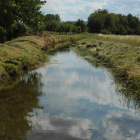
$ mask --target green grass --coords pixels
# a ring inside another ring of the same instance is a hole
[[[63,44],[67,45],[63,42],[67,42],[67,44],[68,44],[70,36],[62,35],[51,35],[49,36],[41,36],[43,37],[35,36],[28,36],[20,37],[10,41],[6,42],[5,41],[4,47],[0,48],[0,79],[4,79],[10,77],[10,76],[14,76],[21,73],[23,70],[27,70],[36,68],[43,64],[47,59],[47,57],[46,53],[59,47],[64,46],[61,44]]]
[[[24,69],[36,68],[37,67],[41,65],[46,59],[46,55],[44,52],[48,52],[57,49],[55,48],[66,47],[70,44],[70,42],[73,44],[77,44],[79,50],[82,56],[86,57],[86,56],[90,55],[90,56],[98,58],[98,60],[103,61],[109,64],[110,64],[110,66],[114,67],[116,72],[123,76],[125,75],[129,80],[133,80],[134,81],[134,85],[140,85],[140,47],[139,49],[140,41],[139,42],[140,38],[139,36],[124,36],[106,35],[102,35],[86,33],[82,33],[84,34],[66,35],[48,35],[40,37],[38,36],[30,36],[20,37],[10,41],[6,42],[4,47],[0,49],[0,76],[4,75],[2,76],[8,77],[12,70],[13,73],[18,73]],[[91,48],[86,46],[91,45]]]
[[[81,49],[80,55],[85,56],[90,55],[90,53],[89,49],[85,48],[83,49]]]
[[[77,49],[81,55],[82,55],[86,58],[96,57],[95,58],[99,61],[107,64],[107,68],[109,64],[109,66],[112,67],[112,71],[116,73],[119,78],[125,79],[125,83],[127,80],[127,87],[129,82],[129,87],[133,89],[134,88],[139,90],[140,88],[140,42],[140,36],[125,36],[107,35],[87,34],[87,37],[84,33],[83,36],[86,39],[79,40],[77,43]],[[87,45],[83,45],[83,42],[87,42],[85,43],[92,46],[88,48],[87,49]],[[83,35],[79,35],[80,37]]]
[[[140,44],[140,36],[136,35],[104,35],[101,34],[94,36],[94,39],[106,41],[109,41],[118,42],[132,46],[139,46]]]

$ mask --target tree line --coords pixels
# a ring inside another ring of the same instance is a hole
[[[61,22],[61,19],[59,15],[58,14],[52,15],[54,14],[46,14],[48,15],[44,15],[43,21],[45,28],[44,26],[44,30],[49,31],[57,32],[61,34],[62,33],[70,33],[68,32],[75,33],[79,33],[84,32],[86,27],[83,20],[79,19],[75,22],[77,23],[70,22],[72,21]]]
[[[48,14],[44,15],[40,10],[42,5],[43,5],[47,2],[44,0],[23,0],[25,1],[17,0],[0,0],[0,8],[1,6],[0,15],[0,43],[4,43],[6,40],[10,40],[19,36],[26,35],[35,34],[40,33],[45,30],[46,31],[58,32],[60,34],[72,32],[70,33],[80,33],[85,31],[85,30],[92,33],[115,34],[126,35],[140,35],[140,21],[138,17],[130,14],[126,15],[111,13],[104,9],[102,10],[99,9],[94,11],[94,13],[91,13],[88,18],[88,23],[86,26],[83,20],[79,19],[74,23],[70,21],[68,21],[62,22],[60,16],[57,14]]]
[[[69,22],[61,22],[60,16],[57,13],[56,15],[50,14],[44,15],[40,10],[42,5],[43,5],[47,2],[44,0],[23,0],[25,1],[17,0],[0,0],[0,8],[1,6],[0,15],[0,43],[4,43],[6,40],[10,40],[19,36],[26,35],[41,33],[43,30],[57,32],[61,33],[62,32],[66,33],[69,32],[80,33],[85,30],[82,28],[85,28],[84,21],[82,20],[78,20],[75,25]]]
[[[20,34],[26,30],[26,26],[27,26],[32,29],[36,32],[39,30],[41,30],[43,23],[41,17],[41,12],[40,10],[42,5],[43,5],[47,2],[44,0],[7,0],[0,0],[0,37],[0,42],[3,43],[4,43],[4,41],[12,38],[12,36],[19,36],[15,33]]]
[[[123,35],[140,35],[140,21],[139,17],[135,16],[131,15],[133,14],[124,15],[120,14],[110,13],[106,10],[104,8],[103,10],[99,9],[93,13],[92,12],[88,18],[88,24],[87,24],[89,32],[94,33],[112,34]]]

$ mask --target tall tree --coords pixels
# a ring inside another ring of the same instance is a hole
[[[76,26],[80,26],[82,31],[83,32],[84,32],[86,27],[84,21],[80,19],[78,19],[75,24]]]
[[[135,29],[139,27],[140,23],[139,18],[135,16],[133,16],[130,14],[128,14],[127,17],[128,23],[130,28]]]
[[[11,26],[14,22],[17,17],[16,17],[18,9],[19,11],[19,7],[20,6],[16,5],[15,1],[7,0],[8,1],[2,0],[0,2],[1,11],[0,9],[0,42],[3,43],[4,43],[4,42],[6,38],[6,33]]]
[[[49,22],[53,21],[60,22],[61,20],[60,15],[56,14],[48,14],[44,16],[44,22]]]
[[[87,26],[89,27],[89,32],[100,33],[103,28],[104,30],[104,25],[106,18],[107,13],[108,15],[108,11],[104,9],[105,10],[99,10],[101,9],[97,10],[93,13],[89,15],[91,16],[88,17],[88,22]]]
[[[1,0],[0,3],[1,10],[0,11],[0,42],[3,44],[6,38],[6,34],[11,27],[13,23],[15,23],[17,21],[21,21],[25,23],[31,27],[33,28],[37,26],[35,25],[40,22],[40,16],[41,12],[40,11],[41,5],[45,4],[46,1],[44,0],[23,0],[25,1],[17,0]]]

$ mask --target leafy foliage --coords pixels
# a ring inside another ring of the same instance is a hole
[[[77,26],[81,27],[81,31],[84,32],[86,27],[84,21],[80,19],[79,18],[75,24]]]
[[[106,10],[104,9],[102,10],[98,9],[100,10],[96,10],[93,14],[92,12],[88,18],[88,25],[89,32],[96,33],[111,34],[109,33],[124,35],[131,35],[135,34],[139,35],[140,33],[140,22],[139,18],[130,14],[126,15],[110,13]]]
[[[61,21],[60,16],[57,14],[53,15],[55,14],[48,14],[44,16],[44,21],[45,23],[54,21],[59,22]]]
[[[84,31],[85,30],[85,26],[84,21],[79,19],[76,23],[75,25],[72,21],[71,23],[71,21],[61,22],[61,19],[59,15],[58,14],[54,15],[53,14],[49,14],[44,16],[44,21],[43,19],[45,28],[46,31],[50,31],[62,33],[70,33],[68,32],[75,33],[80,33]]]
[[[0,42],[3,43],[6,39],[6,35],[11,29],[13,24],[17,21],[18,21],[22,22],[26,24],[30,27],[34,29],[36,32],[39,28],[40,30],[40,25],[42,25],[41,18],[41,14],[40,10],[41,6],[42,5],[47,1],[35,0],[23,0],[25,1],[17,0],[1,0],[0,3],[1,10],[0,11],[0,27],[1,25],[0,34]]]
[[[17,37],[25,35],[27,31],[27,29],[26,25],[20,22],[17,22],[13,24],[11,29],[7,34],[7,39],[10,40],[13,38],[17,38]]]

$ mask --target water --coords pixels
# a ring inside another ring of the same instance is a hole
[[[66,50],[68,51],[58,52],[51,55],[50,63],[34,71],[30,72],[24,76],[8,82],[6,86],[1,87],[0,96],[0,139],[5,140],[76,140],[140,140],[140,116],[139,112],[136,113],[135,106],[131,102],[128,109],[127,101],[122,94],[119,94],[116,90],[118,86],[114,83],[114,79],[105,68],[100,67],[96,67],[76,54],[73,50]]]

